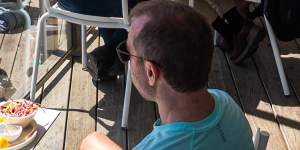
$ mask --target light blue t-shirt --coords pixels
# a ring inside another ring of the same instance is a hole
[[[220,90],[214,89],[208,89],[209,94],[213,97],[215,103],[213,112],[208,116],[204,119],[199,121],[193,122],[178,122],[169,124],[161,125],[160,119],[154,123],[154,127],[153,131],[142,140],[133,150],[234,150],[254,150],[252,139],[252,133],[249,124],[240,108],[233,100],[228,94]]]

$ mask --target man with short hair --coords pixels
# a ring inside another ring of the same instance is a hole
[[[147,149],[151,150],[168,149],[176,149],[180,150],[193,149],[241,149],[252,150],[253,148],[251,129],[243,113],[239,107],[228,94],[220,90],[212,89],[206,89],[207,82],[211,64],[213,52],[213,47],[211,30],[205,19],[190,7],[175,2],[167,1],[154,0],[138,4],[131,12],[131,24],[128,36],[127,45],[127,49],[117,49],[120,60],[125,62],[130,60],[131,72],[132,80],[137,89],[144,98],[150,101],[157,103],[160,116],[160,119],[155,122],[153,131],[142,140],[134,149]],[[121,149],[108,138],[105,135],[95,132],[86,137],[81,144],[81,149]]]

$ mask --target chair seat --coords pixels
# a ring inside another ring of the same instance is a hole
[[[49,14],[58,14],[74,18],[82,20],[97,22],[116,23],[124,23],[124,19],[119,17],[105,17],[89,15],[81,14],[66,10],[59,7],[57,3],[51,7],[49,11],[48,9]]]

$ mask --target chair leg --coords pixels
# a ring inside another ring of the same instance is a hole
[[[258,148],[260,137],[260,128],[257,128],[257,130],[253,140],[254,148],[255,150],[259,149]]]
[[[284,95],[286,96],[290,95],[290,91],[288,85],[285,73],[283,67],[279,52],[278,43],[277,45],[276,37],[272,28],[272,27],[269,22],[266,16],[264,14],[264,18],[267,30],[270,40],[274,56],[277,67],[279,74],[283,90]]]
[[[42,32],[41,32],[42,34],[41,38],[42,36],[43,43],[41,44],[43,51],[41,59],[42,57],[42,62],[46,61],[46,60],[48,57],[48,51],[47,40],[47,36],[46,19],[43,23],[43,25],[41,27]]]
[[[85,25],[81,25],[81,43],[82,47],[81,45],[82,55],[82,70],[86,70],[85,71],[87,70],[87,58],[86,43],[86,27]]]
[[[128,63],[128,68],[127,73],[126,84],[124,100],[123,111],[122,115],[122,119],[121,128],[126,129],[127,129],[128,123],[128,118],[129,110],[130,100],[132,84],[130,72],[131,72],[130,63]]]
[[[217,38],[219,35],[217,34],[219,34],[215,29],[214,31],[213,40],[213,44],[216,48],[217,44]]]
[[[33,70],[31,83],[30,98],[33,102],[35,98],[36,88],[37,79],[39,63],[40,59],[41,45],[46,43],[41,43],[46,41],[41,40],[43,35],[47,36],[46,35],[46,33],[41,33],[44,32],[45,32],[45,22],[49,15],[50,14],[46,13],[41,16],[42,17],[38,20],[37,29],[37,33],[35,47],[35,53],[33,65]]]
[[[190,7],[194,7],[194,0],[189,0],[189,5]]]
[[[27,11],[23,9],[23,6],[21,10],[20,8],[20,10],[24,15],[26,19],[24,20],[26,20],[25,29],[29,29],[31,25],[31,19]]]

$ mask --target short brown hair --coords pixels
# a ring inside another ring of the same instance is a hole
[[[164,77],[174,90],[181,92],[189,92],[201,89],[206,86],[210,69],[213,50],[212,36],[211,29],[205,18],[190,7],[179,3],[166,0],[149,0],[151,1],[142,2],[132,9],[130,16],[131,20],[139,16],[145,16],[149,17],[149,21],[145,23],[143,28],[134,40],[134,45],[137,50],[137,54],[141,55],[145,58],[156,62],[160,64],[160,69]]]

